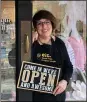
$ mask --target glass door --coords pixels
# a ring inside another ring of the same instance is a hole
[[[1,30],[0,39],[1,37],[0,44],[1,47],[0,52],[0,57],[1,67],[0,65],[1,71],[1,101],[15,101],[16,97],[16,84],[15,79],[16,65],[15,61],[16,59],[15,50],[16,52],[15,40],[16,36],[15,31],[15,1],[1,1]]]

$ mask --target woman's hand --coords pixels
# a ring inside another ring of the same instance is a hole
[[[38,33],[37,32],[33,32],[32,35],[32,43],[38,39]]]
[[[54,42],[55,40],[55,36],[53,35],[50,36],[53,38]]]
[[[65,80],[61,80],[58,84],[56,88],[54,89],[53,93],[56,97],[57,94],[60,94],[66,89],[67,85],[67,81]]]

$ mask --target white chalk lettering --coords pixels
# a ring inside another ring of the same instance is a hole
[[[44,73],[52,74],[56,74],[56,70],[45,68],[43,70]]]
[[[35,84],[35,89],[39,89],[39,85],[37,84]]]
[[[32,89],[34,89],[34,83],[32,83],[31,86]]]
[[[30,71],[29,70],[25,70],[23,71],[22,80],[24,82],[28,82],[29,80],[30,75]]]
[[[42,67],[38,67],[37,71],[41,72],[42,71]]]
[[[21,82],[21,85],[20,86],[24,88],[30,88],[30,83]]]
[[[49,74],[47,86],[53,86],[54,84],[54,82],[56,75],[53,75]]]
[[[45,91],[52,92],[53,90],[53,86],[47,86],[35,84],[32,84],[31,87],[32,89]],[[33,87],[32,88],[32,86],[33,86]]]
[[[41,73],[40,83],[38,84],[45,85],[45,82],[42,82],[46,79],[47,73]]]
[[[39,75],[40,73],[36,71],[32,71],[32,75],[30,83],[34,83],[34,78],[39,77]]]
[[[35,71],[36,70],[36,66],[30,65],[25,64],[24,69],[34,70]]]

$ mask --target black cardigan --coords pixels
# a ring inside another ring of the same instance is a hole
[[[64,43],[60,38],[56,37],[56,38],[55,42],[52,38],[51,41],[52,39],[52,45],[48,45],[46,44],[40,45],[36,40],[32,45],[32,62],[37,63],[48,65],[56,67],[54,66],[58,67],[61,67],[61,71],[60,75],[59,80],[63,80],[63,79],[67,81],[68,83],[72,75],[73,71],[73,67],[70,61],[66,47]],[[50,62],[48,63],[38,60],[37,57],[38,52],[39,53],[43,53],[44,52],[48,53],[52,56],[51,57],[57,62],[54,64]],[[49,52],[48,50],[49,48]]]

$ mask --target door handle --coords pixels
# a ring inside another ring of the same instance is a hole
[[[25,42],[24,46],[25,50],[25,53],[28,53],[29,49],[29,38],[27,34],[25,34],[25,41],[23,42]]]

